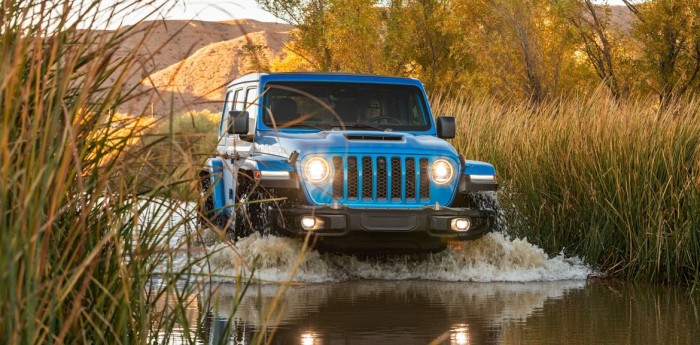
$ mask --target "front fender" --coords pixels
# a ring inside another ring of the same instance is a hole
[[[241,169],[245,170],[251,173],[255,180],[263,186],[271,188],[288,188],[299,189],[299,182],[295,168],[286,158],[278,156],[265,154],[256,154],[248,157],[240,164]]]
[[[226,206],[226,200],[224,176],[224,161],[220,158],[209,158],[207,161],[203,169],[204,174],[202,176],[209,179],[209,186],[211,186],[211,192],[210,196],[214,210],[223,210]]]
[[[496,176],[496,172],[494,166],[488,163],[471,160],[465,160],[463,172],[460,177],[459,188],[459,192],[464,193],[478,191],[496,191],[498,186]]]

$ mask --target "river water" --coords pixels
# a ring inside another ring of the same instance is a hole
[[[302,241],[285,238],[252,236],[233,244],[212,240],[175,258],[166,270],[176,270],[198,256],[209,255],[208,263],[198,265],[197,289],[184,298],[187,302],[187,322],[166,337],[173,343],[228,344],[450,344],[700,344],[700,311],[697,298],[684,288],[636,284],[596,278],[598,273],[579,259],[560,256],[549,257],[541,249],[524,239],[514,239],[502,234],[489,234],[480,240],[463,243],[438,254],[361,258],[308,251],[304,253]],[[181,245],[183,241],[174,236],[171,245]]]
[[[238,290],[230,284],[215,285],[213,294],[202,296],[203,305],[210,298],[213,304],[205,311],[206,326],[201,335],[201,343],[216,344],[223,339],[233,344],[247,344],[270,340],[272,344],[543,344],[697,344],[700,327],[695,301],[680,289],[633,285],[610,281],[572,281],[509,283],[442,282],[432,281],[387,281],[361,280],[288,287],[272,286],[256,286],[249,290],[237,306]],[[276,311],[266,318],[275,301]],[[287,290],[277,297],[281,289]]]

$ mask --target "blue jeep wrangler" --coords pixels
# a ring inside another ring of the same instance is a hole
[[[247,74],[229,84],[222,113],[217,152],[207,162],[200,175],[204,199],[200,220],[204,226],[215,226],[226,230],[235,239],[257,232],[282,236],[312,236],[313,246],[322,250],[358,253],[433,252],[445,249],[448,242],[475,239],[492,230],[496,223],[495,201],[491,195],[497,187],[494,167],[489,164],[465,159],[445,140],[455,136],[454,117],[439,117],[434,121],[422,84],[416,79],[365,75],[316,73]]]

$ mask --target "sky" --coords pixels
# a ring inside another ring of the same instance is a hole
[[[212,21],[221,21],[235,19],[255,19],[261,21],[281,21],[271,14],[261,9],[254,0],[230,0],[226,1],[186,0],[179,0],[177,5],[173,7],[169,14],[172,19],[194,19]]]
[[[212,21],[223,21],[235,19],[253,19],[266,22],[282,22],[282,20],[261,9],[254,0],[227,0],[223,1],[203,0],[154,0],[153,3],[158,4],[166,4],[163,8],[167,11],[160,13],[151,15],[148,19],[156,20],[157,19],[190,19]],[[120,17],[123,21],[113,19],[112,23],[108,28],[114,28],[120,24],[132,24],[138,21],[155,8],[150,6],[130,13]],[[611,5],[623,5],[622,0],[608,0],[607,3]],[[108,4],[119,2],[119,0],[104,1]],[[606,0],[593,0],[597,3],[604,3]],[[638,2],[641,0],[637,0],[633,2]]]
[[[151,20],[164,19],[179,19],[190,20],[188,19],[211,21],[225,21],[235,19],[253,19],[265,22],[283,22],[282,20],[263,10],[258,6],[255,0],[226,0],[222,1],[202,0],[154,0],[149,2],[155,4],[141,7],[135,10],[111,18],[111,22],[108,28],[113,29],[118,26],[132,24],[141,20],[146,16]],[[120,0],[103,1],[105,7],[109,6],[115,3],[121,3]],[[162,5],[160,12],[149,15],[156,7]]]

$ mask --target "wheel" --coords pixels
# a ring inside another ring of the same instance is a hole
[[[198,228],[209,228],[213,226],[222,230],[228,226],[228,217],[215,212],[214,205],[213,194],[210,190],[211,184],[211,172],[204,170],[199,172],[200,188],[201,186],[200,194],[201,204],[197,217]]]
[[[248,173],[239,170],[239,176],[236,191],[235,222],[232,236],[234,240],[246,237],[256,232],[262,235],[268,235],[273,233],[271,210],[276,203],[266,201],[272,198],[271,194],[261,186],[256,183]]]

